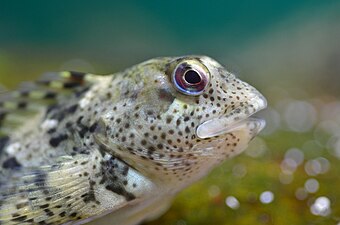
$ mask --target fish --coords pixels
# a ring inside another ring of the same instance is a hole
[[[219,63],[208,56],[189,55],[177,57],[162,57],[151,59],[111,75],[100,75],[78,72],[65,72],[47,73],[36,81],[23,83],[17,90],[3,92],[0,97],[0,224],[100,224],[133,225],[156,218],[167,210],[176,194],[188,186],[206,175],[215,167],[245,150],[249,143],[265,126],[265,121],[252,115],[268,106],[265,97],[253,87],[235,76]]]

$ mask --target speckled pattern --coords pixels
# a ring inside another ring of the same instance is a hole
[[[48,74],[38,81],[1,96],[0,101],[0,210],[0,224],[76,224],[85,223],[107,214],[111,214],[110,224],[131,225],[158,215],[163,212],[171,199],[177,192],[208,173],[211,169],[226,159],[238,154],[245,149],[248,143],[261,129],[258,123],[246,118],[265,107],[264,97],[252,87],[225,70],[220,64],[207,56],[186,56],[173,58],[156,58],[137,65],[122,72],[106,76],[69,72],[57,74]],[[203,92],[197,95],[179,91],[171,77],[177,67],[181,62],[201,70],[208,80]],[[198,127],[208,121],[220,118],[228,118],[234,122],[241,122],[233,130],[207,138],[200,138],[196,132]]]

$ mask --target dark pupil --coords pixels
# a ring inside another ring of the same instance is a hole
[[[193,70],[189,70],[185,73],[184,77],[185,81],[190,84],[196,84],[201,82],[201,78],[197,72]]]

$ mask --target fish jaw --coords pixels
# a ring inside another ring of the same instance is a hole
[[[254,109],[252,112],[247,113],[243,113],[239,114],[234,112],[240,112],[244,111],[244,107],[238,107],[229,113],[230,116],[214,118],[204,122],[197,127],[196,133],[198,137],[202,139],[214,137],[223,134],[232,132],[236,130],[247,128],[252,132],[253,137],[257,135],[265,126],[265,120],[259,118],[251,117],[254,114],[263,109],[267,107],[267,100],[263,95],[256,91],[252,92],[253,97],[245,104],[248,105],[252,105]]]

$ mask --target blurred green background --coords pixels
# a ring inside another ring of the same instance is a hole
[[[192,54],[206,54],[218,60],[230,70],[259,89],[269,99],[269,108],[262,113],[268,125],[261,135],[252,142],[246,152],[217,168],[206,178],[181,193],[168,213],[156,221],[149,223],[153,225],[264,224],[340,224],[340,163],[340,2],[311,0],[297,1],[221,1],[120,1],[37,1],[1,1],[0,14],[0,83],[7,88],[13,88],[25,80],[32,80],[47,71],[74,70],[103,74],[111,73],[153,57]]]

